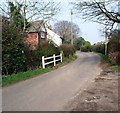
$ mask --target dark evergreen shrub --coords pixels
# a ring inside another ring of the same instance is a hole
[[[20,71],[25,71],[26,69],[26,64],[25,66],[26,58],[24,52],[24,48],[23,37],[24,37],[22,33],[21,35],[21,31],[20,29],[15,27],[11,25],[6,25],[8,26],[4,26],[2,30],[3,30],[2,33],[2,74],[9,74],[16,73]]]

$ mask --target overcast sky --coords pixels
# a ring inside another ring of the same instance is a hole
[[[76,17],[77,16],[73,14],[72,18],[72,22],[76,24],[80,27],[81,32],[81,36],[86,40],[91,42],[91,44],[93,44],[97,42],[103,41],[104,39],[104,37],[100,35],[103,33],[100,32],[101,26],[99,24],[91,22],[83,22],[85,21],[80,18]],[[65,20],[70,21],[71,21],[71,16],[70,14],[72,7],[69,3],[70,2],[76,1],[74,0],[54,0],[55,2],[60,3],[60,8],[61,10],[57,16],[56,15],[54,20],[49,23],[52,24],[52,25],[59,21]],[[5,0],[0,0],[0,4],[1,3],[4,1],[7,1]],[[50,0],[45,0],[48,1]]]

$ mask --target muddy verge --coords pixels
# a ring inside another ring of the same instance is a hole
[[[109,67],[107,64],[101,63],[100,65],[103,70],[100,75],[99,74],[87,89],[86,89],[77,96],[71,101],[69,103],[65,108],[66,110],[71,112],[74,111],[118,111],[118,80],[120,77],[120,73],[118,72],[113,72]]]

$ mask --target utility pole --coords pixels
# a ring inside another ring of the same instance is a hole
[[[105,25],[105,50],[105,55],[107,55],[107,46],[108,42],[107,33],[107,25]],[[105,24],[107,23],[107,20],[105,20]],[[104,1],[104,6],[105,4],[105,0]],[[105,18],[106,18],[106,17],[105,16]]]
[[[26,0],[24,0],[24,26],[23,31],[25,31],[26,27]]]
[[[71,8],[71,45],[73,45],[73,36],[72,23],[72,17],[73,13]]]
[[[120,1],[118,1],[118,12],[120,12]],[[120,30],[120,23],[118,23],[118,30]]]
[[[107,48],[108,40],[107,35],[108,37],[107,32],[107,25],[105,25],[105,55],[107,55]],[[104,23],[107,23],[107,20],[105,20],[106,22]]]
[[[105,25],[105,55],[107,55],[107,46],[108,42],[107,33],[107,29]]]

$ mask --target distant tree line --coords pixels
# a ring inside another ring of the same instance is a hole
[[[111,64],[116,65],[120,65],[120,30],[113,30],[115,31],[111,31],[111,37],[110,37],[108,42],[107,45],[107,56],[109,60],[111,63]],[[86,52],[94,52],[101,53],[105,55],[105,43],[100,43],[98,44],[91,45],[89,44],[85,45],[81,47],[81,51]]]

